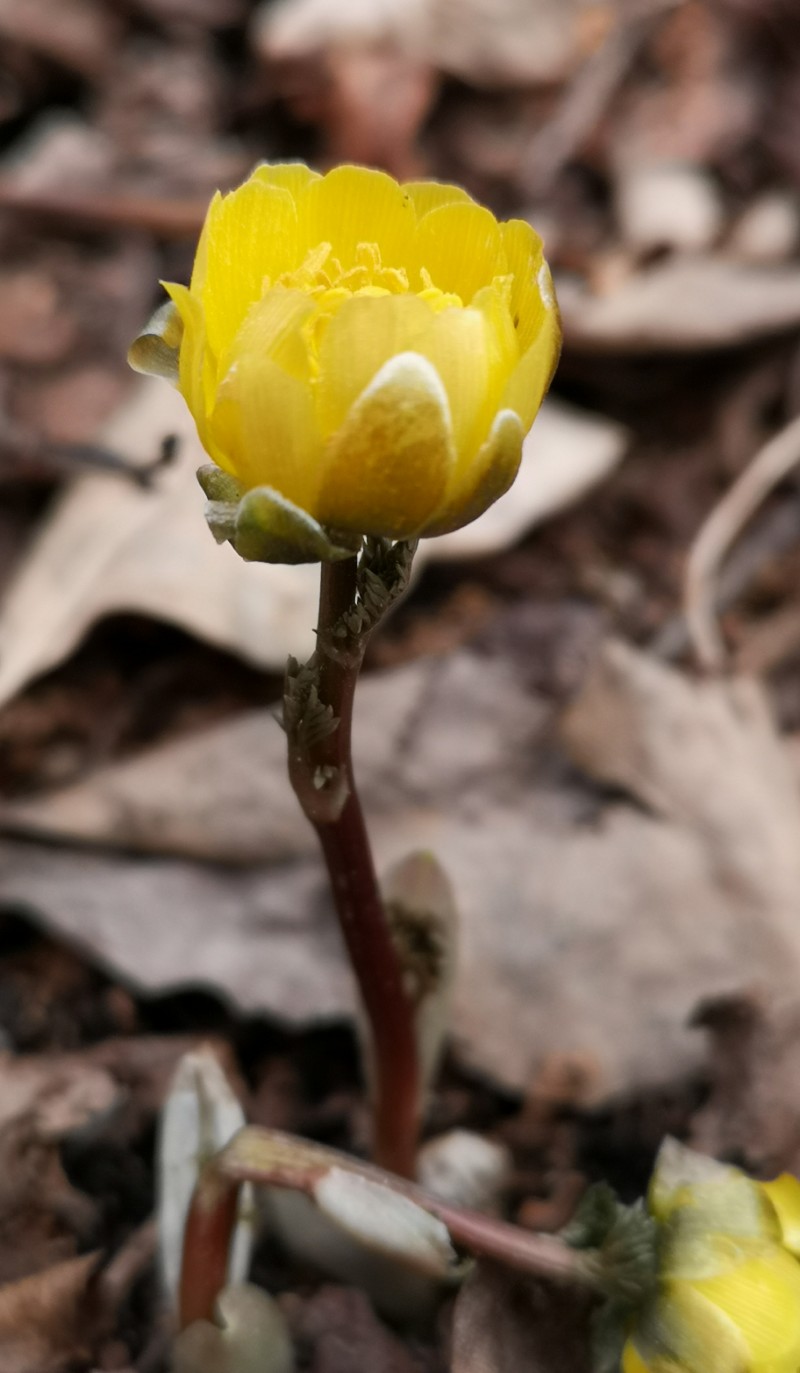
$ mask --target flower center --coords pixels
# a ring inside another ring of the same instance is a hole
[[[382,297],[390,295],[415,294],[437,312],[450,308],[463,308],[463,300],[456,294],[443,291],[434,285],[428,272],[423,268],[419,271],[420,285],[416,290],[410,285],[407,269],[383,265],[379,244],[372,242],[363,242],[357,245],[355,266],[346,269],[332,253],[331,243],[321,243],[309,251],[299,268],[281,274],[274,284],[301,290],[314,300],[317,307],[302,326],[312,378],[318,374],[320,346],[329,322],[344,302],[356,296]]]

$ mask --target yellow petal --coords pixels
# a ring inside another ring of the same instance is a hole
[[[419,344],[433,326],[434,314],[428,305],[412,294],[380,297],[356,296],[345,302],[330,321],[321,342],[319,352],[319,374],[316,391],[320,429],[324,436],[334,433],[345,420],[352,406],[382,367],[393,357],[403,352],[420,350]]]
[[[418,220],[430,211],[444,205],[459,202],[474,203],[466,191],[455,185],[430,181],[403,183],[402,190],[412,199]]]
[[[183,327],[183,335],[180,349],[178,386],[197,427],[200,439],[207,453],[221,466],[225,466],[224,455],[219,450],[209,429],[207,418],[214,401],[216,382],[214,365],[206,346],[206,336],[202,307],[185,286],[176,283],[162,282],[179,314]]]
[[[552,285],[548,276],[540,276],[543,260],[542,239],[526,221],[515,219],[501,225],[502,238],[508,261],[508,269],[513,275],[511,299],[512,311],[517,322],[521,352],[526,351],[540,331],[546,309],[551,307],[553,298]],[[543,298],[543,286],[544,292],[550,303]]]
[[[520,418],[525,433],[529,430],[537,414],[554,375],[560,352],[560,328],[557,317],[552,314],[545,317],[544,326],[541,333],[520,359],[509,379],[501,397],[500,403],[502,407],[514,410]]]
[[[521,458],[523,434],[518,416],[512,411],[506,410],[497,414],[487,439],[466,472],[459,467],[457,479],[450,482],[443,502],[423,531],[425,538],[451,532],[476,519],[510,488],[517,474]]]
[[[507,260],[503,248],[500,228],[494,217],[488,210],[473,203],[455,202],[432,210],[421,219],[417,229],[415,251],[419,268],[426,268],[434,285],[444,291],[455,292],[465,303],[469,303],[476,292],[483,287],[491,284],[493,278],[507,270]]]
[[[294,504],[311,513],[319,474],[320,441],[309,384],[289,375],[269,357],[260,356],[251,350],[240,355],[220,386],[217,403],[209,422],[211,435],[223,457],[218,459],[219,465],[238,479],[248,489],[264,485],[272,488]]]
[[[220,378],[224,378],[231,366],[237,366],[244,356],[255,362],[259,358],[270,358],[291,376],[305,381],[309,380],[309,358],[307,341],[302,331],[304,322],[315,312],[315,301],[301,289],[278,286],[266,291],[263,297],[250,308],[230,347],[220,360],[219,369]]]
[[[654,1366],[643,1359],[632,1339],[628,1339],[624,1346],[621,1361],[621,1373],[654,1373]]]
[[[377,243],[384,267],[402,267],[406,265],[417,218],[411,199],[393,179],[384,173],[356,166],[342,166],[309,183],[297,198],[299,233],[305,251],[323,242],[331,243],[333,257],[339,260],[345,271],[356,265],[358,244],[366,242]]]
[[[410,352],[392,358],[381,370],[353,406],[342,428],[331,442],[324,461],[324,479],[315,513],[320,522],[330,527],[357,530],[372,535],[393,538],[409,538],[416,534],[441,500],[454,459],[446,393],[434,369],[426,359]]]
[[[229,346],[249,307],[262,296],[266,277],[272,279],[298,265],[297,218],[294,203],[288,191],[267,184],[256,176],[213,205],[209,212],[205,245],[206,265],[201,294],[210,348],[218,356]]]
[[[793,1175],[785,1173],[770,1182],[760,1184],[762,1190],[766,1195],[776,1211],[781,1231],[782,1244],[796,1256],[800,1256],[800,1181]]]
[[[726,1314],[739,1330],[747,1345],[752,1367],[796,1373],[800,1365],[800,1264],[778,1245],[765,1246],[765,1256],[750,1258],[725,1276],[694,1281],[693,1288]]]
[[[201,299],[207,268],[209,225],[217,216],[223,198],[221,192],[217,190],[210,201],[198,242],[194,260],[190,284],[190,291],[197,297]]]
[[[286,162],[282,163],[261,163],[253,170],[252,177],[268,185],[286,189],[294,199],[311,181],[320,180],[320,174],[312,170],[301,162]]]
[[[472,306],[465,309],[453,308],[435,314],[417,347],[435,366],[448,394],[460,475],[465,475],[479,447],[485,440],[519,356],[516,336],[508,309],[500,291],[490,286],[482,290],[474,297]]]

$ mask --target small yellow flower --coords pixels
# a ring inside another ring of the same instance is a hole
[[[649,1206],[659,1225],[659,1284],[657,1294],[640,1316],[624,1347],[622,1373],[797,1373],[800,1368],[800,1264],[796,1258],[800,1236],[800,1182],[787,1174],[767,1185],[755,1182],[734,1167],[723,1166],[668,1141],[660,1154],[650,1191]]]
[[[236,484],[209,478],[212,502],[258,491],[258,500],[246,502],[245,521],[264,535],[259,557],[302,561],[345,554],[363,534],[397,540],[448,532],[476,518],[511,485],[517,472],[523,437],[532,424],[555,369],[560,341],[558,315],[540,238],[524,220],[501,223],[457,187],[428,183],[400,185],[384,173],[347,165],[320,177],[301,164],[260,165],[240,188],[211,203],[199,244],[190,287],[166,283],[169,300],[130,350],[133,367],[176,379],[212,461]]]

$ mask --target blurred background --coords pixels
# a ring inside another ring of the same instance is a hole
[[[436,848],[452,878],[463,922],[451,1046],[427,1130],[478,1129],[506,1151],[502,1201],[512,1219],[545,1229],[564,1223],[587,1180],[603,1176],[635,1197],[665,1130],[768,1174],[800,1163],[800,498],[800,11],[788,0],[0,0],[0,1177],[0,1283],[35,1278],[46,1321],[0,1290],[0,1371],[165,1367],[166,1336],[152,1269],[153,1142],[157,1109],[182,1051],[209,1037],[236,1081],[250,1118],[363,1151],[367,1134],[348,980],[314,842],[283,777],[283,738],[274,720],[286,654],[311,650],[316,570],[246,566],[208,535],[193,474],[202,457],[179,396],[127,369],[126,348],[161,298],[159,279],[185,280],[211,193],[237,185],[257,160],[303,159],[321,170],[346,160],[459,183],[500,215],[527,217],[544,237],[563,313],[565,354],[513,491],[473,527],[424,546],[412,593],[371,645],[357,716],[357,760],[381,866],[420,845]],[[305,1368],[446,1368],[443,1339],[401,1342],[352,1289],[315,1286],[266,1246],[258,1269],[284,1295]],[[123,1253],[126,1277],[90,1320],[87,1251]]]

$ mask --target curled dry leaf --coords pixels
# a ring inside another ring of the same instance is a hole
[[[244,563],[229,546],[218,547],[210,537],[202,515],[203,499],[194,475],[205,459],[180,395],[156,379],[139,385],[103,434],[103,445],[135,464],[152,463],[166,434],[178,434],[181,448],[173,466],[163,472],[153,490],[142,490],[110,474],[91,474],[75,480],[46,521],[6,595],[0,616],[0,705],[71,652],[96,620],[114,613],[136,612],[172,623],[260,666],[283,669],[288,654],[304,660],[312,649],[319,573],[315,566],[288,567]],[[422,541],[417,567],[430,558],[470,557],[506,546],[531,526],[579,497],[620,462],[628,440],[622,427],[548,402],[526,443],[521,474],[511,491],[474,524],[441,539]]]
[[[63,1262],[36,1274],[0,1288],[0,1373],[61,1373],[90,1361],[98,1323],[93,1281],[97,1267],[97,1256],[91,1254]]]

